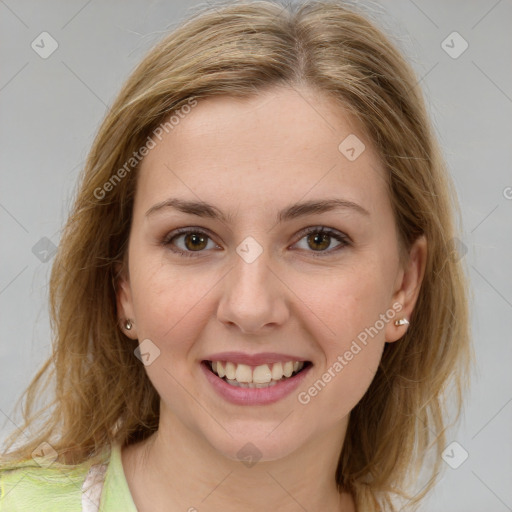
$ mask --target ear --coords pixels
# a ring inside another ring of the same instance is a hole
[[[117,263],[115,267],[116,275],[115,286],[118,322],[124,334],[133,340],[137,339],[136,328],[134,321],[134,313],[132,295],[129,277],[125,263]],[[125,323],[127,319],[131,320],[133,327],[129,330],[125,328]]]
[[[405,267],[400,268],[395,283],[395,290],[393,295],[391,304],[394,305],[400,304],[402,308],[386,326],[385,333],[385,340],[388,342],[394,342],[401,338],[407,330],[408,324],[396,326],[394,322],[399,319],[404,318],[410,321],[419,293],[423,279],[426,265],[427,255],[427,241],[425,235],[421,235],[415,241],[411,247],[408,260]]]

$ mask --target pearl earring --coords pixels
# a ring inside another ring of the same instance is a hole
[[[131,321],[130,320],[126,320],[125,325],[126,330],[131,330],[133,325]]]

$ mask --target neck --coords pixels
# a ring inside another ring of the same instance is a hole
[[[122,457],[126,476],[138,512],[172,512],[176,511],[199,512],[205,511],[220,512],[275,510],[282,512],[294,512],[298,510],[327,510],[345,512],[355,512],[352,496],[338,491],[335,476],[339,453],[347,426],[338,424],[332,430],[303,445],[299,449],[283,458],[269,461],[232,460],[221,455],[203,438],[197,435],[171,416],[165,422],[161,419],[158,432],[143,442],[124,448]],[[249,455],[252,448],[246,448]]]

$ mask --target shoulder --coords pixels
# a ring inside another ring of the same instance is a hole
[[[16,468],[0,470],[0,512],[27,512],[37,510],[41,512],[51,512],[64,511],[68,512],[81,511],[81,488],[87,472],[86,468],[74,469],[64,469],[53,467],[46,468],[35,465],[21,465]]]
[[[32,512],[36,510],[40,512],[82,512],[82,497],[84,485],[91,467],[89,462],[74,466],[56,463],[49,465],[43,465],[31,460],[12,465],[4,464],[0,465],[0,512]]]

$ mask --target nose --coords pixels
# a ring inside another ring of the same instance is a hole
[[[243,333],[266,333],[269,328],[277,328],[285,323],[289,316],[289,308],[287,304],[287,288],[280,279],[276,276],[277,272],[271,267],[264,251],[255,261],[248,263],[237,256],[232,270],[223,281],[222,295],[219,301],[217,312],[218,320],[231,327],[235,326]]]

